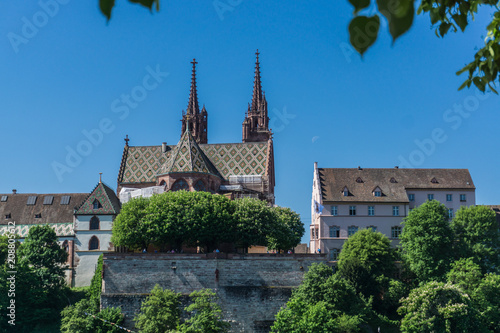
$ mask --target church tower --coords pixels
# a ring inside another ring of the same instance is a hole
[[[194,58],[192,62],[193,67],[192,70],[192,77],[189,100],[188,105],[186,112],[183,111],[182,118],[182,136],[188,128],[195,141],[199,144],[207,144],[207,119],[208,115],[204,105],[200,112],[198,101],[196,81],[196,66],[197,62]]]
[[[269,129],[269,121],[267,103],[261,84],[259,54],[257,49],[256,56],[256,60],[254,84],[252,101],[249,105],[245,117],[242,128],[243,135],[241,140],[244,142],[261,142],[269,140],[271,136],[271,133]]]

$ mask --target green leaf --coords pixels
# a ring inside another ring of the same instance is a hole
[[[468,24],[467,19],[467,15],[465,14],[455,14],[451,16],[455,22],[461,28],[462,32],[463,32]]]
[[[485,84],[481,78],[479,77],[474,77],[473,80],[474,85],[482,92],[486,91],[485,90]]]
[[[458,91],[462,90],[464,88],[469,84],[470,80],[468,78],[467,81],[466,79],[458,89]]]
[[[106,16],[107,20],[109,21],[111,17],[111,13],[113,8],[115,4],[115,0],[100,0],[99,4],[102,14]]]
[[[393,38],[393,42],[400,36],[409,30],[413,22],[414,14],[414,4],[413,0],[401,0],[397,1],[391,0],[377,0],[377,4],[380,12],[385,16],[388,21],[389,25],[389,30]]]
[[[439,33],[441,37],[444,37],[448,31],[452,24],[443,22],[439,27]]]
[[[354,12],[355,14],[361,10],[369,6],[371,0],[349,0],[349,1],[355,8]]]
[[[361,16],[356,17],[351,21],[349,25],[350,43],[361,55],[376,41],[380,25],[380,18],[376,15],[371,17]]]
[[[156,3],[156,9],[158,12],[159,8],[159,0],[129,0],[130,2],[139,4],[152,10],[154,4]]]

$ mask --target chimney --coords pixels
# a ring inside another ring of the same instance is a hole
[[[395,166],[395,169],[399,169],[399,166]]]
[[[164,154],[167,150],[167,144],[168,143],[164,142],[162,144],[162,151]]]
[[[362,170],[361,166],[358,166],[358,170]]]
[[[13,194],[16,194],[17,192],[16,188],[15,190],[14,188],[12,191]]]

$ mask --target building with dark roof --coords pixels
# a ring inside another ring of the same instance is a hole
[[[0,194],[0,235],[7,233],[10,227],[14,227],[19,241],[23,242],[29,233],[29,229],[35,225],[48,225],[54,229],[60,243],[68,254],[67,264],[68,268],[66,272],[67,281],[70,286],[85,286],[89,285],[95,269],[99,255],[106,252],[113,252],[114,248],[110,241],[113,219],[119,214],[121,205],[119,200],[114,191],[100,180],[91,193],[40,194],[28,193],[19,193],[15,190],[8,194]]]
[[[274,203],[274,185],[275,187],[273,141],[271,131],[268,126],[269,122],[267,103],[261,84],[259,55],[257,51],[252,101],[249,105],[244,118],[242,129],[243,134],[241,143],[208,143],[208,130],[207,126],[208,112],[204,105],[200,111],[197,94],[196,77],[196,63],[193,59],[192,79],[187,110],[182,112],[182,128],[181,137],[177,145],[135,146],[130,146],[128,136],[126,137],[117,183],[117,191],[155,187],[161,186],[163,191],[175,191],[179,190],[204,191],[228,195],[232,198],[252,197]]]
[[[401,222],[403,218],[407,216],[411,210],[427,200],[438,200],[447,207],[450,219],[461,206],[475,205],[475,187],[468,169],[401,169],[397,167],[392,169],[359,168],[320,168],[315,162],[314,167],[312,202],[312,222],[310,228],[310,252],[318,252],[329,253],[330,259],[335,260],[345,240],[359,229],[368,228],[382,232],[397,244],[402,230]]]

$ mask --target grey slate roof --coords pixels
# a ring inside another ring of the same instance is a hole
[[[319,172],[323,201],[362,202],[366,201],[375,202],[408,202],[406,189],[463,189],[474,190],[475,188],[468,169],[422,169],[376,168],[318,168]],[[382,197],[374,197],[373,192],[377,186],[381,189]],[[345,197],[342,192],[346,186],[349,191],[349,196]]]
[[[17,225],[26,224],[66,223],[73,223],[73,216],[75,207],[81,204],[89,194],[87,193],[41,194],[29,193],[9,193],[7,194],[0,194],[0,196],[7,196],[7,201],[0,202],[0,225],[7,225],[9,221],[15,221]],[[63,196],[70,196],[69,204],[65,205],[60,204]],[[36,195],[36,200],[34,205],[27,205],[28,198]],[[44,205],[45,198],[49,196],[55,197],[50,205]],[[41,214],[41,218],[35,218],[35,214]],[[5,217],[10,214],[10,218]]]

